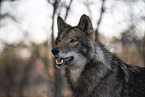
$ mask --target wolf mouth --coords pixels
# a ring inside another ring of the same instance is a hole
[[[72,57],[63,58],[59,57],[55,57],[56,65],[59,69],[62,69],[68,66],[70,66],[71,62],[73,61],[74,57],[70,56]]]

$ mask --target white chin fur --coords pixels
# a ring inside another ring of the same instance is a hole
[[[74,59],[71,66],[70,73],[71,80],[74,82],[76,82],[81,73],[84,68],[86,63],[87,63],[87,59],[85,57],[78,53],[73,51],[70,52],[65,54],[61,52],[59,53],[59,57],[65,58],[68,57],[73,56],[74,58]]]

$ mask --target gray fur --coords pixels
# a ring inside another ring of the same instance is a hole
[[[60,52],[56,55],[55,56],[62,58],[73,57],[73,61],[68,65],[65,66],[66,76],[72,90],[73,94],[74,97],[145,97],[145,68],[143,68],[131,65],[124,62],[113,54],[106,50],[102,43],[101,44],[97,38],[95,42],[94,40],[94,33],[92,25],[90,20],[88,16],[84,15],[83,15],[80,20],[80,21],[77,27],[72,27],[67,24],[59,17],[58,20],[58,25],[61,30],[56,40],[56,44],[55,48],[59,48]],[[75,38],[76,39],[74,42],[70,42],[70,40]],[[58,45],[57,41],[61,39],[61,41]]]

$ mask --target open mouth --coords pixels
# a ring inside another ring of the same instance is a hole
[[[72,57],[63,58],[57,57],[55,57],[56,63],[57,65],[56,66],[60,69],[62,69],[68,66],[70,66],[71,62],[73,61],[74,57],[70,56]]]

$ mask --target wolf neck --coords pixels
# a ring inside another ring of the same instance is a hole
[[[102,47],[96,46],[91,48],[93,48],[93,49],[90,53],[91,56],[87,57],[86,60],[82,61],[84,62],[77,63],[79,64],[78,66],[80,67],[76,68],[72,68],[66,69],[66,75],[68,80],[71,85],[76,85],[78,82],[78,85],[80,81],[83,77],[83,80],[87,80],[85,79],[84,79],[86,75],[86,78],[90,76],[87,74],[91,74],[91,73],[95,75],[95,78],[96,76],[98,80],[96,80],[97,84],[100,80],[99,79],[103,78],[107,72],[111,69],[111,66],[109,60],[108,60],[106,55],[104,55],[104,51],[100,48]],[[95,68],[96,70],[94,70]],[[97,72],[95,71],[97,70]]]
[[[68,81],[73,83],[77,82],[78,78],[80,77],[82,72],[84,68],[86,63],[87,63],[87,59],[86,61],[84,57],[84,60],[78,58],[78,60],[81,60],[76,63],[77,65],[76,66],[72,68],[66,69],[66,75],[68,79]]]

